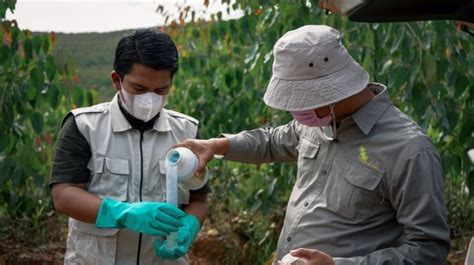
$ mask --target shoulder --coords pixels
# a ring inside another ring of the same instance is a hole
[[[103,103],[88,107],[78,108],[71,111],[72,114],[77,117],[78,116],[83,114],[100,113],[105,113],[109,111],[110,103],[111,102],[107,102]]]
[[[197,119],[190,116],[176,111],[165,109],[164,109],[171,119],[173,119],[180,122],[186,122],[194,124],[196,126],[200,125],[199,124],[199,122]]]
[[[426,134],[424,130],[411,118],[396,107],[392,105],[384,114],[380,122],[377,126],[378,130],[377,131],[380,135],[380,139],[386,142],[388,138],[391,142],[386,144],[394,147],[397,153],[401,154],[405,157],[410,157],[426,149],[436,150],[432,140]]]

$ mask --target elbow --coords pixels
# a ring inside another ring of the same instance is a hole
[[[64,188],[62,184],[54,184],[52,188],[52,198],[55,209],[59,212],[64,213],[64,200],[62,195],[63,195]]]

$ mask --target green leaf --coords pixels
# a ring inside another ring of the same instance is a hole
[[[412,87],[412,93],[413,107],[417,116],[422,117],[425,112],[425,111],[429,104],[429,99],[427,99],[426,87],[419,83],[418,83]]]
[[[436,57],[428,52],[424,52],[423,54],[421,66],[422,74],[422,78],[424,82],[427,87],[433,87],[437,80],[437,74]]]
[[[0,141],[0,151],[3,151],[4,154],[9,155],[13,150],[15,146],[17,140],[16,139],[12,134],[8,134],[7,136],[2,137],[2,141]]]
[[[51,108],[56,109],[58,105],[59,101],[59,90],[57,86],[56,85],[52,85],[49,89],[49,100]]]
[[[40,65],[35,65],[37,66],[33,68],[30,73],[30,80],[32,84],[36,89],[37,91],[41,91],[43,89],[44,83],[44,78],[43,73],[41,68],[40,70]]]
[[[367,70],[368,72],[369,70],[370,68],[371,70],[372,60],[373,62],[372,58],[372,55],[367,49],[362,63],[363,68]]]
[[[366,31],[365,38],[365,46],[371,49],[375,49],[374,42],[375,37],[373,31],[369,29],[369,30]]]
[[[262,202],[260,199],[257,199],[253,205],[251,206],[249,211],[252,213],[254,213],[258,210],[259,210],[263,203]]]
[[[44,122],[43,117],[40,113],[36,112],[35,112],[31,115],[30,120],[31,118],[31,123],[33,128],[37,134],[41,134],[43,130]]]
[[[94,91],[90,89],[85,91],[86,97],[87,105],[93,105],[94,103],[94,99],[92,94],[91,91]]]
[[[27,94],[27,99],[30,101],[34,100],[36,97],[38,93],[36,92],[38,91],[31,82],[28,87]]]
[[[55,64],[53,55],[48,55],[46,59],[45,71],[46,71],[48,79],[51,83],[53,81],[57,71],[56,66]]]
[[[7,7],[13,12],[15,9],[16,1],[18,0],[7,0]]]
[[[471,170],[468,176],[467,177],[467,185],[469,189],[469,196],[470,198],[474,198],[474,170]]]
[[[468,90],[470,85],[472,91],[472,85],[469,81],[465,74],[460,74],[456,80],[454,87],[455,89],[455,95],[453,95],[457,98],[461,96],[466,90],[467,88]],[[474,95],[471,95],[471,97],[474,97]]]
[[[44,53],[48,53],[49,51],[50,46],[49,37],[45,36],[42,36],[42,41],[43,45],[42,46]]]
[[[77,87],[73,90],[72,96],[75,103],[77,107],[81,107],[83,105],[84,99],[84,92],[81,88]]]
[[[275,187],[276,184],[278,179],[277,178],[273,178],[273,179],[269,186],[268,185],[268,189],[267,196],[269,197],[273,194]]]
[[[33,47],[32,47],[33,45],[31,39],[26,39],[24,42],[24,50],[26,58],[29,59],[33,58]]]
[[[42,41],[41,37],[37,36],[35,36],[32,41],[33,43],[33,48],[36,53],[39,54],[41,53]]]
[[[400,30],[397,32],[397,36],[393,39],[395,39],[392,43],[392,45],[390,49],[390,53],[392,54],[396,52],[397,52],[404,37],[404,30]]]

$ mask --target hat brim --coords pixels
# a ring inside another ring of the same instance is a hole
[[[329,75],[315,79],[301,80],[288,80],[282,79],[272,76],[264,96],[264,103],[272,108],[289,111],[299,111],[313,109],[329,105],[342,100],[358,93],[366,87],[369,81],[368,73],[356,62],[351,60],[347,65],[340,70]]]

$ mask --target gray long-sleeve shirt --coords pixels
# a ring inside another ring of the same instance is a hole
[[[368,87],[377,95],[351,116],[342,121],[337,131],[337,141],[330,140],[321,128],[304,126],[294,121],[280,127],[247,131],[234,135],[225,135],[230,141],[230,149],[224,159],[250,163],[281,162],[298,161],[298,177],[289,200],[283,228],[278,243],[276,260],[280,259],[291,250],[302,247],[317,249],[334,256],[336,264],[441,264],[445,262],[450,246],[450,237],[442,188],[443,174],[439,155],[432,143],[419,127],[391,103],[385,87],[371,82]]]

